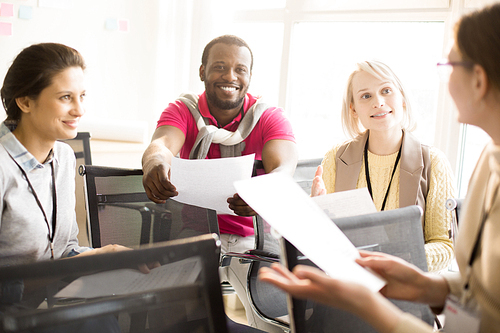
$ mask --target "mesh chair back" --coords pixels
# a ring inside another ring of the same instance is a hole
[[[427,271],[427,266],[424,248],[424,241],[421,223],[421,209],[416,205],[403,208],[357,216],[335,219],[334,221],[356,247],[395,255],[415,265],[424,271]],[[299,333],[314,332],[318,333],[325,332],[376,332],[366,322],[349,313],[314,303],[300,300],[292,299],[293,331]],[[431,325],[435,319],[428,306],[404,301],[390,300],[403,310],[417,316]],[[285,242],[287,256],[286,260],[290,270],[299,262],[297,258],[301,255],[290,243]],[[309,260],[299,263],[313,265]]]
[[[78,238],[80,245],[85,246],[89,246],[89,237],[87,217],[85,207],[85,194],[83,178],[79,177],[75,177],[75,194],[76,204],[75,206],[77,223],[80,231]],[[62,141],[66,143],[74,150],[76,161],[76,167],[75,174],[78,174],[78,167],[83,164],[88,165],[92,164],[90,141],[91,136],[89,132],[79,132],[75,138]]]
[[[210,233],[219,234],[216,212],[209,209],[183,204],[170,199],[164,204],[156,204],[150,201],[147,197],[142,184],[142,169],[125,169],[112,167],[90,166],[82,166],[79,173],[85,178],[87,206],[91,236],[91,243],[93,247],[99,247],[109,244],[118,244],[129,246],[183,238]]]
[[[75,153],[75,157],[77,161],[77,166],[82,164],[91,165],[92,163],[90,144],[90,140],[91,136],[89,132],[79,132],[75,138],[67,140],[62,140],[71,146]]]
[[[0,284],[6,285],[21,281],[25,286],[40,287],[30,294],[25,287],[22,301],[1,307],[0,323],[2,332],[72,332],[115,332],[118,327],[120,332],[198,332],[205,333],[228,332],[218,274],[219,244],[217,235],[204,235],[197,237],[157,244],[142,249],[67,259],[46,261],[22,265],[5,267],[0,270]],[[71,298],[55,295],[71,281],[81,277],[78,283],[81,289],[86,287],[95,294],[76,294]],[[152,271],[148,274],[139,273],[136,269],[140,264],[155,262],[161,265],[160,272]],[[89,280],[99,282],[109,287],[102,288],[100,295],[96,291],[99,287],[97,283],[89,284]],[[48,306],[38,306],[46,297],[54,302]],[[123,280],[129,280],[129,276],[134,276],[134,283],[124,284]],[[175,268],[177,273],[182,263],[182,274],[173,274],[170,270]]]
[[[321,158],[314,158],[316,159],[299,160],[297,164],[295,172],[293,178],[301,187],[307,194],[310,194],[313,180],[318,166],[321,164],[322,160]]]
[[[251,297],[252,306],[257,314],[266,321],[271,322],[280,327],[287,329],[289,324],[287,304],[287,297],[286,293],[270,284],[264,283],[258,279],[258,272],[261,267],[269,267],[272,263],[258,260],[250,262],[248,277],[248,291]],[[274,258],[279,261],[280,246],[279,241],[272,235],[270,225],[258,215],[254,220],[254,227],[258,236],[257,249],[263,252],[261,253],[270,258]]]

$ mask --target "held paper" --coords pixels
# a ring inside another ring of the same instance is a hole
[[[339,192],[336,192],[320,196],[312,197],[313,201],[321,208],[330,219],[373,213],[377,212],[376,208],[366,187],[363,188]]]
[[[386,284],[384,280],[355,263],[355,258],[359,257],[359,253],[351,242],[323,211],[290,177],[280,173],[274,173],[253,178],[243,181],[236,182],[235,186],[240,196],[280,234],[294,245],[301,252],[332,277],[340,280],[356,282],[365,286],[376,292]]]
[[[179,202],[198,206],[216,210],[219,214],[228,214],[235,215],[233,211],[228,207],[227,199],[233,196],[236,192],[233,183],[238,180],[251,179],[255,154],[237,157],[214,159],[191,160],[187,159],[173,158],[171,168],[171,182],[176,188],[179,194],[174,199]]]
[[[198,258],[194,257],[167,264],[153,269],[147,274],[142,273],[137,270],[131,269],[121,269],[103,272],[78,278],[56,294],[55,298],[83,298],[88,299],[92,298],[126,294],[140,292],[163,289],[176,286],[188,285],[195,282],[201,271],[201,264]]]

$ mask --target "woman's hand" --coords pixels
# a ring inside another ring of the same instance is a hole
[[[315,176],[313,179],[313,181],[311,189],[311,197],[320,196],[320,195],[324,195],[327,193],[325,185],[322,176],[323,170],[322,165],[319,165],[316,171]]]
[[[442,307],[449,292],[449,287],[445,279],[441,275],[425,273],[415,266],[400,258],[386,254],[364,251],[360,251],[361,258],[355,260],[356,262],[363,267],[371,269],[385,279],[387,283],[380,291],[381,294],[389,298],[413,301],[428,304],[434,307]]]
[[[372,291],[358,284],[333,279],[317,268],[309,266],[299,265],[294,268],[293,273],[283,266],[279,264],[273,264],[270,268],[264,267],[259,270],[259,279],[274,285],[297,298],[306,299],[311,299],[324,304],[352,312],[358,312],[358,307],[363,303],[366,298]]]
[[[388,332],[392,332],[403,314],[401,310],[378,293],[371,292],[368,288],[356,283],[337,280],[330,277],[317,268],[299,265],[295,267],[292,273],[284,267],[278,264],[273,264],[270,268],[262,267],[259,272],[259,279],[272,284],[285,291],[295,297],[305,299],[311,299],[324,304],[350,312],[364,319],[378,331],[383,333]]]
[[[110,253],[133,250],[131,248],[120,245],[114,244],[110,244],[99,248],[93,249],[89,251],[82,252],[82,253],[78,255],[78,257],[85,256],[102,254],[106,253]],[[149,273],[151,269],[155,268],[160,266],[159,262],[153,262],[155,263],[140,264],[138,267],[139,271],[140,271],[145,274]]]

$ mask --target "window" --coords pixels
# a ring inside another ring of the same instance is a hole
[[[263,95],[269,103],[283,107],[291,121],[298,141],[300,158],[304,159],[323,156],[332,145],[346,139],[341,126],[340,115],[342,96],[347,78],[357,61],[375,59],[387,63],[399,77],[411,95],[413,107],[418,125],[415,135],[425,143],[434,145],[445,152],[455,170],[459,197],[464,197],[469,177],[488,136],[475,127],[459,125],[453,110],[452,103],[444,85],[439,83],[435,64],[446,54],[455,20],[462,14],[475,7],[480,7],[495,0],[411,0],[407,1],[387,0],[364,0],[340,1],[318,0],[267,0],[248,1],[212,0],[213,4],[226,5],[214,12],[214,30],[223,33],[234,33],[247,40],[254,52],[255,64],[250,92]],[[228,9],[234,19],[229,23],[224,18],[229,18]],[[219,18],[215,18],[223,9],[227,11]]]
[[[342,99],[347,78],[354,69],[356,62],[366,60],[379,60],[389,65],[400,79],[411,94],[412,106],[419,125],[416,135],[427,143],[432,144],[434,136],[434,124],[438,94],[439,80],[436,71],[436,59],[441,58],[444,29],[444,22],[303,22],[294,25],[291,55],[289,99],[290,118],[297,136],[299,146],[300,158],[311,158],[323,156],[332,145],[345,140],[340,117]]]

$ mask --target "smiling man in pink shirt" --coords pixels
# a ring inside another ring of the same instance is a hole
[[[170,183],[169,174],[172,157],[178,154],[182,158],[196,159],[230,157],[255,154],[255,159],[262,160],[265,172],[284,172],[293,175],[297,161],[297,150],[291,126],[282,109],[265,105],[260,98],[247,93],[252,75],[253,55],[247,43],[236,36],[224,35],[213,40],[205,46],[199,71],[200,79],[205,83],[205,92],[200,95],[185,94],[165,109],[160,118],[151,143],[144,153],[142,161],[144,174],[143,183],[149,198],[156,203],[162,203],[169,198],[177,195],[175,184]],[[241,252],[254,248],[253,225],[252,216],[257,214],[235,193],[227,202],[229,206],[238,216],[222,215],[218,216],[223,252]],[[250,310],[245,289],[247,265],[236,263],[221,271],[221,278],[227,280],[232,284],[246,308],[250,325],[269,330],[273,329],[256,321]]]

